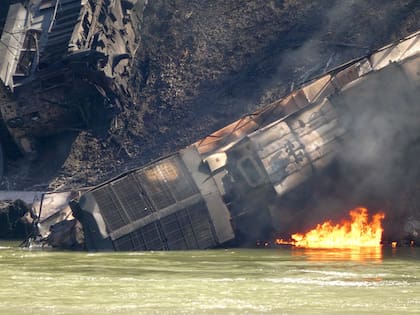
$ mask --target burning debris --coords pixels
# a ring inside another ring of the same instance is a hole
[[[381,242],[383,229],[380,221],[386,216],[381,212],[373,215],[371,223],[369,221],[367,208],[357,208],[348,212],[352,220],[344,220],[339,224],[334,224],[330,221],[319,224],[312,230],[304,234],[298,233],[291,235],[291,241],[285,241],[281,239],[276,239],[276,244],[280,245],[287,244],[298,247],[311,248],[340,248],[369,247],[380,246]]]

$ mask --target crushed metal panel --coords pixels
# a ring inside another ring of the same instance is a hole
[[[81,248],[83,241],[83,233],[80,224],[75,218],[69,204],[72,199],[78,197],[82,191],[51,192],[43,193],[33,201],[31,216],[34,215],[34,221],[33,242],[29,242],[29,244],[33,243],[36,244],[45,240],[47,244],[54,247],[76,248]]]
[[[62,221],[74,219],[71,209],[69,206],[69,202],[72,197],[74,197],[74,193],[70,192],[61,192],[57,193],[47,193],[43,194],[41,199],[34,202],[33,207],[36,215],[38,216],[37,221],[38,232],[40,236],[45,237],[49,235],[51,228],[51,226]]]
[[[41,222],[45,219],[64,209],[68,207],[69,202],[72,196],[72,192],[58,192],[56,193],[47,193],[43,194],[41,198],[37,200],[33,203],[33,207],[37,216]]]

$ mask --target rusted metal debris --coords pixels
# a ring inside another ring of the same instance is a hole
[[[80,223],[83,228],[83,247],[88,250],[170,250],[211,248],[260,239],[279,229],[275,222],[281,221],[282,214],[270,207],[272,200],[287,194],[329,165],[335,158],[347,136],[348,122],[342,121],[342,113],[348,111],[357,112],[359,108],[355,101],[360,93],[367,90],[374,103],[392,95],[418,104],[420,81],[420,33],[418,32],[397,42],[378,50],[367,56],[349,62],[309,82],[285,97],[221,129],[180,151],[129,172],[82,193],[70,193],[44,195],[44,202],[36,207],[38,217],[36,233],[31,242],[60,247],[81,247]],[[413,218],[406,224],[405,231],[414,237],[419,232],[417,219]],[[56,200],[47,207],[48,198]],[[403,83],[397,86],[394,82]]]
[[[136,47],[136,36],[132,21],[130,1],[125,1],[123,6],[121,1],[99,0],[24,0],[11,4],[1,38],[0,51],[0,111],[7,129],[22,153],[30,157],[36,155],[36,139],[42,136],[54,134],[67,129],[89,124],[92,120],[92,113],[96,110],[105,110],[118,107],[119,101],[116,91],[127,86],[130,62]]]

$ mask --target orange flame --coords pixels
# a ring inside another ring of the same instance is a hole
[[[296,233],[291,236],[292,241],[288,242],[281,239],[276,239],[276,244],[290,244],[297,247],[310,248],[344,248],[367,247],[380,246],[383,229],[381,225],[381,220],[386,216],[382,212],[375,214],[371,222],[368,222],[368,212],[366,208],[356,208],[349,212],[351,219],[350,221],[344,221],[340,224],[334,225],[331,221],[327,221],[322,224],[318,224],[316,228],[304,234]]]

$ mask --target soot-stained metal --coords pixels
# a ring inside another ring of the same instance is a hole
[[[131,171],[80,194],[69,203],[73,211],[59,223],[64,226],[69,217],[69,229],[54,229],[55,225],[45,219],[36,225],[38,233],[32,240],[59,247],[69,247],[68,238],[76,241],[74,246],[79,247],[83,238],[83,247],[88,250],[169,250],[202,249],[245,244],[269,237],[275,232],[281,232],[282,212],[271,206],[274,201],[284,197],[315,175],[320,173],[334,161],[350,138],[349,132],[357,133],[355,122],[365,104],[385,103],[390,98],[404,100],[410,106],[418,106],[420,78],[420,34],[416,33],[356,60],[351,61],[305,84],[285,97],[250,114],[176,153]],[[418,234],[418,214],[414,213],[406,225],[404,231],[414,239]],[[67,243],[60,244],[59,240],[71,232],[74,236],[65,238]],[[75,228],[75,221],[80,223],[82,228]]]

